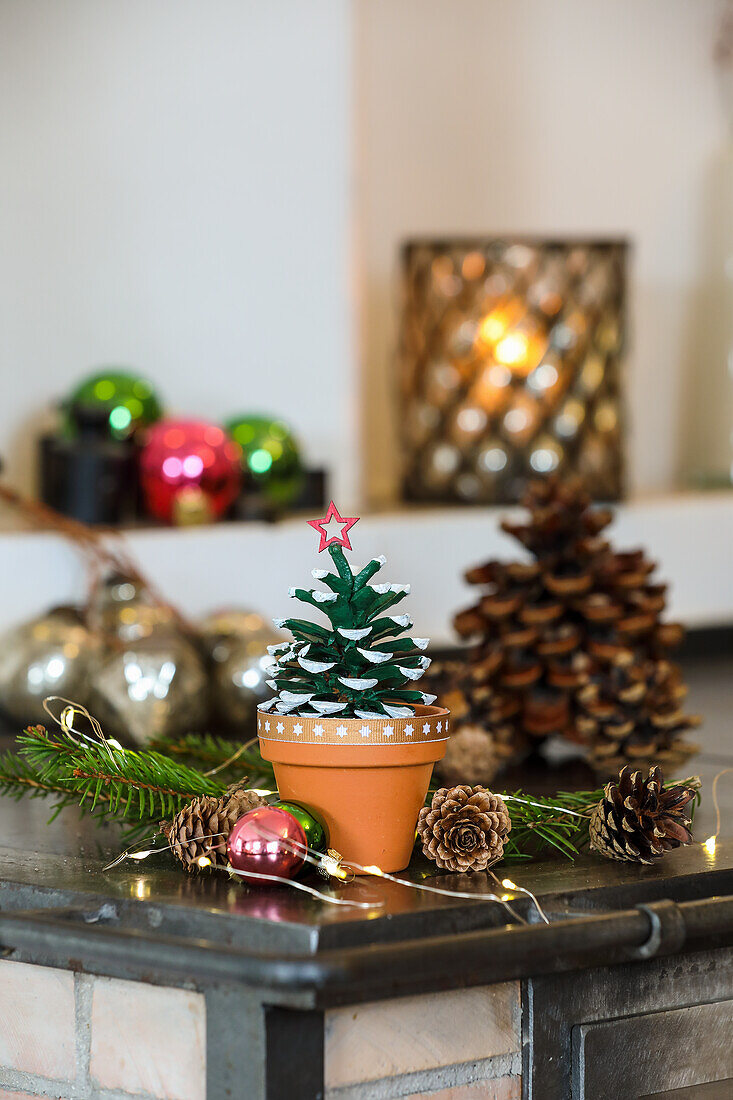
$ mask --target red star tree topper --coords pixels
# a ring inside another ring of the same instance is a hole
[[[324,517],[319,520],[307,521],[309,525],[319,532],[320,537],[319,554],[333,544],[337,544],[348,550],[353,550],[348,535],[349,530],[357,523],[360,517],[342,517],[332,500]]]

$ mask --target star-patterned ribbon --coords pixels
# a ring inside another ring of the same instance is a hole
[[[284,715],[258,710],[258,734],[264,739],[317,744],[373,745],[378,744],[405,744],[447,739],[449,732],[449,712],[441,708],[418,707],[415,714],[409,718],[395,719],[369,719]]]

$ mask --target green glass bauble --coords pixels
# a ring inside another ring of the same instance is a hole
[[[72,430],[81,422],[96,416],[103,422],[105,417],[110,437],[117,440],[129,439],[138,428],[152,424],[162,416],[162,408],[150,382],[136,374],[106,367],[83,380],[72,392],[65,403],[69,425]]]
[[[283,421],[269,415],[244,415],[229,420],[225,428],[241,449],[241,460],[246,482],[254,483],[272,505],[282,506],[290,504],[298,494],[302,483],[302,468],[299,447],[290,429]]]
[[[327,826],[315,811],[303,803],[283,800],[273,803],[274,807],[282,809],[293,815],[298,821],[304,830],[308,847],[317,853],[325,853],[329,845],[329,835]]]

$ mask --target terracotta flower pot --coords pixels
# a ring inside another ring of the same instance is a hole
[[[444,756],[448,735],[449,711],[435,706],[417,706],[413,717],[401,719],[369,719],[280,715],[258,710],[258,734],[263,758],[272,762],[281,799],[306,802],[324,818],[330,831],[330,843],[345,859],[391,872],[406,868],[412,852],[418,815],[426,796],[434,763]]]

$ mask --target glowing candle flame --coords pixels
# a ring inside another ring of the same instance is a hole
[[[505,366],[519,366],[525,362],[529,348],[529,341],[523,333],[510,333],[500,339],[496,346],[494,352],[496,359]]]

